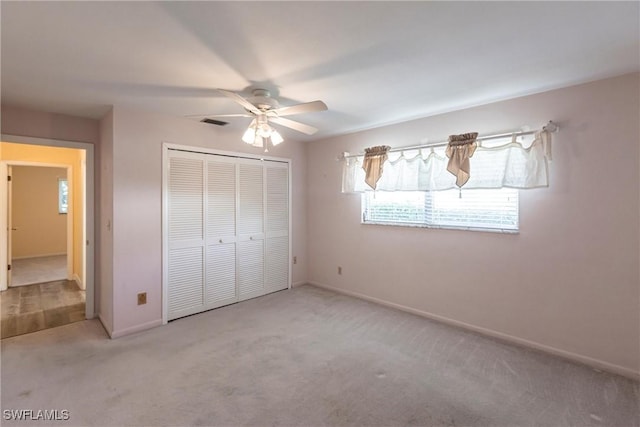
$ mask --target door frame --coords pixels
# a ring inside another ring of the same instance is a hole
[[[31,161],[11,160],[2,160],[0,163],[0,184],[3,188],[0,191],[0,200],[6,200],[8,209],[12,206],[12,197],[14,190],[10,192],[4,189],[9,187],[7,179],[9,169],[15,167],[36,167],[66,169],[66,178],[69,184],[69,188],[73,189],[73,166],[66,164],[48,163]],[[66,280],[73,280],[73,258],[74,254],[73,235],[74,213],[72,208],[66,215],[66,241],[67,263],[67,269]],[[5,253],[6,263],[11,264],[12,259],[11,255],[12,249],[9,245],[12,240],[10,226],[13,226],[13,219],[10,211],[0,217],[0,229],[6,230],[6,236],[7,248]],[[0,276],[0,290],[5,290],[12,285],[10,283],[10,273],[3,269],[4,275]],[[70,192],[71,196],[70,200],[73,201],[76,196],[71,189]],[[5,261],[1,257],[0,262]]]
[[[11,202],[12,198],[12,183],[8,178],[12,173],[12,167],[0,161],[0,200],[7,201],[5,209],[0,209],[0,228],[6,229],[5,240],[1,239],[4,234],[0,233],[0,242],[7,242],[0,247],[0,262],[3,262],[0,266],[0,291],[7,290],[12,279],[12,275],[7,264],[7,269],[4,268],[4,259],[8,265],[12,258],[12,235],[11,231],[13,231]],[[6,227],[1,226],[6,223]]]
[[[0,141],[5,142],[31,145],[79,149],[85,151],[85,164],[84,207],[85,211],[84,234],[86,241],[85,251],[86,259],[84,271],[86,296],[85,317],[89,319],[95,318],[95,204],[95,179],[94,156],[94,145],[90,143],[55,139],[31,137],[7,134],[0,134]],[[0,241],[5,242],[7,237],[6,215],[0,208]],[[6,247],[0,246],[0,267],[7,261]],[[4,268],[0,268],[0,283],[6,283],[6,278],[2,281],[7,272]],[[0,191],[6,192],[6,186],[0,184]],[[0,179],[6,180],[6,173]],[[0,193],[0,201],[2,196]]]
[[[293,239],[292,232],[292,175],[291,170],[292,160],[288,158],[274,157],[257,154],[227,151],[194,146],[189,146],[166,142],[163,142],[162,149],[162,324],[168,324],[168,263],[169,241],[168,235],[169,215],[168,191],[169,177],[169,152],[173,150],[238,158],[258,160],[265,160],[284,163],[288,164],[288,201],[289,205],[288,214],[289,259],[288,266],[288,289],[291,289],[292,283],[292,243]]]

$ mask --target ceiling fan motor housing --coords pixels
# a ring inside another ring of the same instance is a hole
[[[265,111],[279,108],[279,104],[277,100],[271,97],[270,92],[264,89],[254,89],[252,92],[253,96],[247,99],[254,105],[259,109]]]

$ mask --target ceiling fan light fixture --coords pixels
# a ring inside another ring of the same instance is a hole
[[[244,133],[242,139],[246,143],[258,147],[264,147],[270,140],[271,145],[275,146],[283,142],[284,140],[280,133],[269,125],[267,118],[265,116],[261,116],[251,122],[251,123]]]
[[[271,142],[274,147],[284,141],[283,138],[277,130],[273,129],[272,128],[271,138]]]
[[[250,128],[248,128],[243,135],[242,140],[243,141],[248,144],[253,144],[255,137],[255,131]]]
[[[256,138],[256,122],[257,121],[253,120],[242,136],[242,139],[245,143],[253,145]]]
[[[252,145],[256,147],[262,148],[264,145],[263,141],[265,140],[259,135],[257,133],[255,136],[255,139]]]
[[[258,135],[259,135],[263,138],[269,138],[274,130],[270,127],[268,123],[263,123],[258,126]]]

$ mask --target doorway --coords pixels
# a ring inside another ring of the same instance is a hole
[[[73,176],[73,168],[64,164],[56,165],[46,165],[35,162],[14,162],[8,161],[8,169],[7,214],[9,231],[7,240],[8,260],[11,267],[7,274],[8,287],[24,286],[60,280],[72,280],[74,272],[73,239],[74,221],[83,219],[80,215],[74,218],[73,203],[69,203],[76,195],[70,193],[69,177]]]
[[[6,135],[2,135],[0,146],[0,198],[8,209],[0,209],[0,242],[8,242],[0,246],[0,265],[7,265],[7,269],[0,268],[0,298],[2,302],[2,338],[94,317],[94,304],[93,181],[93,144]],[[49,219],[35,214],[34,210],[49,212]],[[13,319],[5,318],[11,313],[15,315]]]

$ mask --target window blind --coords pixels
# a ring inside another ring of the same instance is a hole
[[[362,196],[362,223],[423,226],[422,227],[515,232],[519,230],[518,190],[504,188],[502,189],[482,189],[433,191],[429,192],[409,191],[383,192],[365,192]]]

